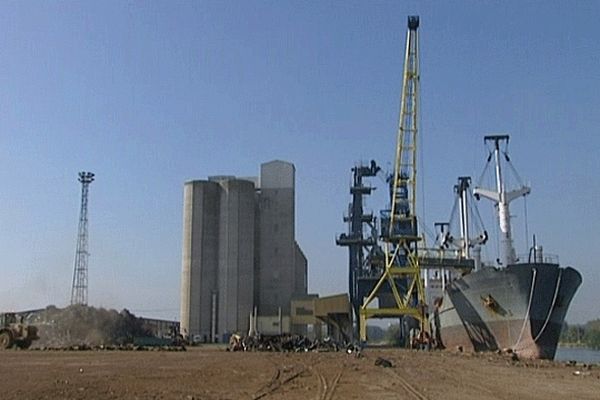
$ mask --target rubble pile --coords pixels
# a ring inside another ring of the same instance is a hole
[[[301,335],[292,334],[272,335],[260,335],[243,337],[239,335],[235,334],[231,336],[227,350],[230,351],[262,351],[285,352],[332,352],[345,351],[349,353],[360,353],[360,347],[355,344],[339,343],[328,337],[321,340],[318,339],[313,341],[306,337]]]
[[[73,305],[62,309],[50,306],[41,311],[30,314],[27,318],[27,322],[38,327],[40,339],[33,344],[37,348],[91,348],[99,346],[120,346],[132,343],[135,337],[146,337],[152,335],[143,326],[142,321],[125,309],[121,311],[103,309],[80,305]]]
[[[31,350],[44,351],[157,351],[178,352],[187,350],[185,346],[181,345],[148,346],[141,346],[129,343],[130,344],[116,345],[96,345],[92,346],[84,345],[74,345],[57,347],[37,346]]]

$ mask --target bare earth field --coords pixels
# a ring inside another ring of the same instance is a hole
[[[600,399],[600,366],[591,369],[549,362],[513,361],[500,355],[475,355],[438,352],[420,352],[392,349],[366,349],[359,358],[343,353],[231,353],[215,348],[192,348],[185,352],[141,351],[0,351],[0,398],[4,400],[47,399],[181,399],[186,400],[233,399],[264,400],[283,399],[297,400],[369,399]],[[392,369],[375,366],[375,360],[381,356],[393,363]]]

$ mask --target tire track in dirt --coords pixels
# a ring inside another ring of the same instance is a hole
[[[460,380],[460,385],[467,388],[471,389],[476,393],[481,395],[485,394],[489,398],[498,396],[496,393],[488,387],[475,383],[471,380],[466,380],[462,379],[464,380]],[[439,368],[437,371],[438,374],[446,377],[450,381],[457,382],[457,377],[446,371],[442,368]]]
[[[281,368],[278,363],[276,363],[270,360],[276,369],[270,381],[257,390],[252,397],[252,400],[259,400],[271,395],[306,372],[309,369],[302,363],[299,365],[295,365],[290,368],[285,367]]]
[[[436,380],[444,379],[456,385],[460,385],[462,388],[479,395],[484,395],[489,398],[497,397],[497,393],[496,393],[488,387],[477,383],[475,379],[469,380],[461,379],[457,376],[440,364],[437,364],[435,368],[431,368],[428,370],[422,370],[420,373],[416,373],[417,370],[413,369],[408,369],[404,371],[405,375],[409,375],[409,379],[419,379],[422,381],[432,382]],[[435,371],[435,374],[431,374],[431,371]]]
[[[268,382],[256,391],[254,397],[253,395],[253,400],[259,399],[261,394],[266,393],[270,390],[275,388],[281,374],[281,369],[277,368],[273,376],[269,382]]]
[[[280,373],[277,379],[271,383],[267,385],[267,387],[261,391],[259,391],[251,398],[254,400],[258,400],[270,395],[282,388],[282,387],[295,379],[301,375],[307,370],[303,369],[299,370],[299,371],[291,373],[288,377],[283,378]]]
[[[388,375],[392,378],[394,382],[398,382],[406,392],[410,395],[415,399],[420,400],[430,400],[418,390],[403,377],[398,373],[392,369],[386,368],[385,370]]]
[[[342,366],[342,367],[337,373],[333,379],[330,388],[328,397],[327,395],[322,399],[325,400],[330,400],[332,399],[339,382],[344,371],[345,365]]]
[[[308,368],[310,369],[310,370],[313,375],[317,377],[318,383],[318,389],[317,393],[316,400],[323,400],[327,393],[328,388],[327,381],[323,374],[321,374],[315,367],[317,366],[313,366]]]
[[[340,369],[329,383],[327,379],[316,367],[316,365],[309,367],[309,370],[317,377],[319,384],[316,400],[330,400],[332,399],[338,384],[346,366],[345,367],[345,362]]]

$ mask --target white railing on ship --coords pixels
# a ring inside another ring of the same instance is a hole
[[[559,264],[559,258],[557,254],[544,253],[541,260],[543,263],[552,264]],[[533,262],[535,261],[535,257],[534,254],[524,253],[526,254],[520,254],[516,257],[518,257],[518,262],[519,264],[523,264]]]
[[[420,248],[418,251],[419,258],[440,259],[438,260],[450,259],[458,261],[465,260],[466,258],[462,256],[460,250],[449,250],[433,248]]]

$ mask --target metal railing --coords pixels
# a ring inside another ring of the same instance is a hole
[[[523,264],[537,262],[536,258],[533,253],[528,253],[518,254],[517,257],[518,259],[517,264]],[[555,264],[559,264],[559,256],[555,254],[547,253],[544,252],[541,258],[542,263]]]

